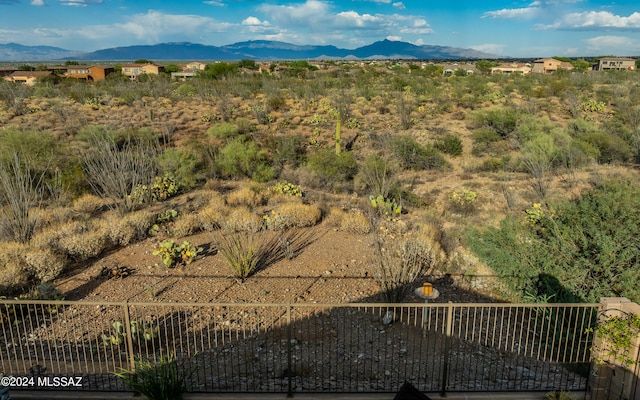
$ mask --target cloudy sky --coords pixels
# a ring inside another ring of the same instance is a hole
[[[470,48],[504,56],[517,57],[619,55],[640,55],[640,1],[636,0],[417,0],[224,0],[195,1],[61,0],[0,0],[0,43],[12,42],[27,45],[47,45],[73,50],[91,51],[110,47],[183,41],[211,45],[223,45],[242,41],[259,39],[284,41],[299,44],[329,44],[351,49],[383,39],[400,40],[418,44],[429,44]]]

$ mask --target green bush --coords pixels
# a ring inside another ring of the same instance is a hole
[[[580,139],[598,149],[599,153],[598,162],[602,163],[621,162],[626,162],[631,160],[634,154],[632,148],[620,137],[598,132],[591,132],[580,136]]]
[[[222,139],[226,139],[236,137],[239,133],[238,127],[234,124],[226,122],[222,122],[224,123],[219,123],[212,126],[206,131],[207,135],[217,138]]]
[[[399,160],[402,166],[406,169],[418,170],[427,169],[442,169],[446,167],[447,163],[443,156],[433,147],[429,145],[422,145],[412,138],[408,136],[397,136],[392,139],[391,146],[394,153]]]
[[[265,182],[274,178],[276,174],[274,169],[269,165],[268,160],[267,153],[259,149],[257,144],[252,141],[245,141],[241,138],[237,138],[230,141],[226,146],[221,149],[216,161],[218,170],[224,175],[228,177],[249,177],[260,182]]]
[[[187,149],[181,149],[167,148],[158,157],[158,168],[161,175],[170,174],[174,177],[175,181],[182,190],[189,190],[197,186],[199,180],[201,179],[199,170],[198,157],[194,153]]]
[[[327,182],[343,182],[352,178],[357,173],[357,166],[356,161],[351,152],[344,151],[338,154],[332,149],[322,149],[308,157],[308,168],[320,178]]]
[[[197,248],[191,245],[190,241],[185,241],[179,245],[175,243],[175,241],[170,239],[161,243],[157,249],[153,251],[153,255],[160,256],[164,265],[169,268],[176,266],[177,264],[186,265],[190,264],[203,249],[199,247]]]
[[[519,118],[518,113],[515,109],[509,108],[497,108],[487,111],[481,112],[476,115],[476,122],[478,127],[485,127],[490,129],[497,133],[502,138],[506,137],[515,132]]]
[[[640,246],[636,245],[640,236],[640,214],[636,213],[640,205],[640,187],[637,183],[619,180],[613,180],[602,183],[579,199],[556,204],[553,208],[539,206],[530,208],[526,215],[526,222],[516,218],[505,219],[497,228],[491,227],[482,231],[474,230],[467,236],[472,249],[478,255],[500,276],[505,277],[505,283],[519,301],[525,298],[556,302],[596,302],[602,297],[626,297],[634,301],[640,300],[640,289],[636,283],[640,278]]]
[[[457,136],[452,134],[446,134],[444,137],[438,140],[434,143],[434,147],[444,153],[453,156],[460,156],[463,152],[463,148],[461,139]]]

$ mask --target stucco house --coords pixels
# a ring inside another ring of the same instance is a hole
[[[520,63],[503,63],[496,67],[491,68],[491,74],[509,74],[522,75],[526,75],[530,73],[532,68],[530,64]]]
[[[560,69],[567,70],[573,70],[573,65],[569,62],[565,62],[552,58],[542,58],[534,61],[531,73],[539,73],[546,74],[555,72]]]
[[[207,64],[200,62],[196,61],[185,64],[183,67],[183,72],[193,71],[194,72],[200,71],[204,71],[206,67]]]
[[[36,84],[38,79],[44,77],[52,75],[52,71],[16,71],[11,74],[3,78],[4,80],[17,83],[25,84],[29,86],[32,86]]]
[[[90,66],[70,65],[67,69],[65,76],[71,78],[79,79],[83,79],[89,81],[98,81],[104,79],[109,74],[115,71],[114,67],[106,66],[102,66],[94,65]]]
[[[631,58],[615,57],[607,57],[599,59],[597,63],[593,65],[593,70],[597,71],[626,70],[631,71],[635,70],[635,59]]]
[[[148,74],[153,75],[157,75],[164,71],[164,66],[158,64],[151,63],[147,64],[122,64],[122,74],[129,77],[131,80],[135,80],[139,75]]]

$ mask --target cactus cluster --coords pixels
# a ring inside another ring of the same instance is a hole
[[[136,321],[130,321],[130,332],[135,344],[142,340],[147,341],[151,341],[157,338],[159,334],[159,330],[157,326],[149,321],[146,321],[140,324]],[[124,343],[125,337],[125,327],[123,323],[119,321],[113,322],[111,332],[108,334],[102,334],[101,336],[103,343],[107,346],[111,345],[118,346]]]
[[[169,268],[175,267],[178,264],[186,265],[190,264],[203,249],[200,247],[194,247],[188,240],[179,245],[174,240],[170,239],[160,243],[159,247],[153,252],[153,255],[159,255],[161,258],[164,265]]]

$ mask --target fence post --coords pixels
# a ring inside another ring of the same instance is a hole
[[[287,372],[288,384],[287,397],[289,398],[293,397],[292,380],[293,369],[292,362],[292,330],[291,309],[292,307],[290,303],[287,306],[287,360]]]
[[[631,337],[631,347],[629,351],[629,356],[632,360],[631,365],[625,365],[614,355],[607,355],[609,345],[606,338],[593,337],[594,346],[601,354],[592,354],[592,359],[607,359],[603,365],[594,365],[588,384],[589,400],[603,400],[623,398],[633,400],[640,400],[640,337]],[[640,315],[640,305],[632,302],[625,298],[601,298],[601,318],[632,315],[633,314]]]
[[[122,305],[124,313],[124,323],[126,343],[127,347],[128,359],[130,366],[130,371],[135,373],[135,359],[133,349],[133,341],[131,329],[131,323],[129,306],[127,301],[125,300]]]
[[[453,305],[451,301],[449,301],[447,307],[446,327],[445,336],[445,340],[443,354],[444,358],[443,365],[443,370],[441,388],[440,394],[442,397],[446,397],[446,390],[448,382],[449,363],[451,340],[452,335],[453,331]]]

